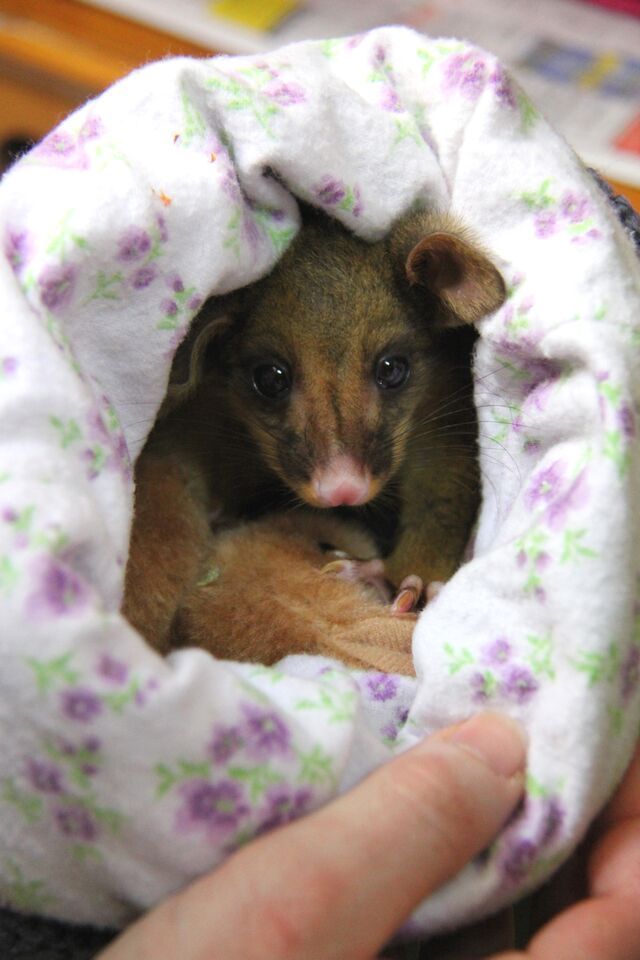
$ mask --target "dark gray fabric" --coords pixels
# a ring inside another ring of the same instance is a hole
[[[25,916],[0,907],[0,959],[5,960],[90,960],[115,937],[116,931],[84,926],[78,926],[34,916]]]

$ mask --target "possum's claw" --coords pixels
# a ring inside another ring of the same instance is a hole
[[[385,577],[384,564],[381,559],[365,560],[345,559],[335,559],[321,569],[321,574],[333,574],[339,578],[351,582],[361,584],[372,589],[378,599],[386,603],[391,600],[391,592],[389,584]]]
[[[398,590],[392,605],[392,613],[398,615],[403,614],[417,610],[421,600],[424,595],[424,585],[422,579],[415,575],[409,575],[403,579],[398,588]]]

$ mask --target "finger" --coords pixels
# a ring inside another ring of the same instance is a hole
[[[526,956],[532,960],[572,960],[576,957],[589,960],[640,960],[640,874],[637,867],[640,862],[640,748],[636,750],[624,779],[614,798],[599,821],[600,838],[594,845],[584,872],[592,896],[561,912],[533,938],[526,953],[501,954],[491,960],[515,960]],[[556,912],[563,907],[562,901],[556,901]]]
[[[582,960],[640,960],[640,878],[638,874],[640,859],[640,823],[627,819],[611,830],[593,849],[588,867],[589,883],[592,896],[561,912],[534,937],[525,955],[532,960],[573,960],[578,957]],[[492,960],[515,960],[516,954],[502,954]]]
[[[560,915],[535,936],[524,953],[517,952],[498,955],[491,960],[583,960],[640,960],[640,915],[637,900],[615,896],[607,896],[583,901]]]
[[[617,821],[633,817],[640,817],[640,744],[635,751],[623,780],[613,799],[606,808],[601,819],[601,824],[606,826]]]
[[[227,960],[285,960],[303,957],[307,960],[369,960],[404,921],[418,902],[445,882],[492,840],[521,797],[525,749],[522,735],[513,723],[488,713],[435,736],[382,767],[347,794],[308,817],[271,834],[242,849],[219,870],[203,878],[135,926],[120,940],[120,954],[107,950],[102,960],[127,960],[156,955],[160,944],[165,960],[223,957]]]
[[[640,905],[640,820],[629,819],[621,822],[610,829],[595,846],[590,858],[589,869],[590,889],[595,896],[604,896],[618,894],[635,898]]]

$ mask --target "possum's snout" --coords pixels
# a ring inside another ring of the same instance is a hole
[[[322,507],[355,506],[361,505],[369,501],[377,491],[377,485],[373,483],[370,471],[353,457],[348,455],[336,455],[327,465],[315,470],[312,476],[308,498],[313,503]]]

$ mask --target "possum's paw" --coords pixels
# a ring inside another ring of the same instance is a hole
[[[423,582],[421,578],[415,575],[409,575],[403,579],[399,586],[392,605],[392,614],[399,615],[416,611],[423,604],[425,591]]]
[[[341,559],[336,559],[325,565],[320,572],[324,574],[334,574],[337,578],[360,584],[371,591],[377,599],[385,603],[390,601],[392,594],[390,586],[385,576],[385,570],[383,561],[379,559],[367,560],[355,560],[342,555]]]

